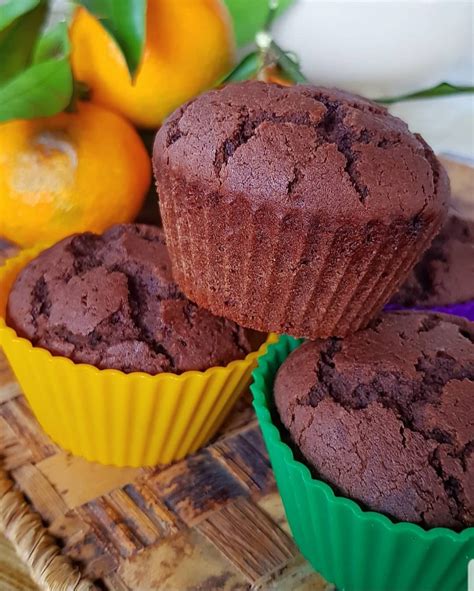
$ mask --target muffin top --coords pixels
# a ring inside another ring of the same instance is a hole
[[[152,374],[163,372],[180,373],[189,370],[204,370],[212,366],[224,365],[249,353],[258,340],[252,331],[246,331],[231,321],[216,317],[187,300],[173,282],[170,262],[162,231],[156,227],[132,224],[114,226],[102,235],[86,233],[68,237],[42,253],[25,267],[16,280],[9,297],[6,322],[20,335],[58,355],[66,356],[76,362],[88,363],[102,369],[113,368],[126,372],[142,371]]]
[[[275,402],[281,419],[295,443],[320,476],[344,495],[359,501],[368,508],[388,514],[396,519],[418,523],[426,527],[444,526],[459,529],[474,525],[474,324],[446,315],[401,312],[382,315],[369,328],[343,340],[331,339],[304,344],[289,356],[278,372],[274,387]]]
[[[219,90],[213,90],[189,102],[173,113],[158,132],[155,142],[153,159],[158,188],[162,175],[175,175],[198,187],[203,195],[219,196],[230,201],[241,194],[250,198],[257,208],[269,201],[298,207],[326,216],[330,221],[333,217],[365,221],[375,217],[385,221],[430,213],[444,207],[449,191],[446,173],[429,147],[420,136],[411,134],[405,123],[392,115],[382,106],[354,95],[340,91],[306,85],[287,87],[256,81],[248,81],[225,86]]]
[[[474,221],[464,220],[456,216],[450,216],[439,235],[435,238],[431,246],[417,264],[400,290],[393,298],[391,303],[404,306],[442,306],[474,300]]]

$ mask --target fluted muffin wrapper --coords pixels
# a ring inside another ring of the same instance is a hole
[[[474,300],[445,306],[420,306],[406,307],[393,304],[389,304],[384,308],[388,311],[405,310],[436,312],[449,314],[465,318],[470,321],[474,321]]]
[[[361,226],[343,220],[338,227],[330,227],[316,216],[311,216],[296,207],[283,211],[274,204],[255,205],[244,198],[210,204],[204,197],[198,206],[182,207],[169,188],[170,196],[162,192],[160,206],[175,278],[187,297],[217,315],[226,317],[246,327],[266,332],[283,333],[312,339],[348,335],[367,325],[397,289],[438,231],[443,215],[429,220],[418,234],[410,229],[409,220],[396,220],[389,224],[374,221]]]
[[[467,571],[469,559],[474,558],[474,528],[468,528],[458,533],[446,528],[424,529],[416,524],[399,522],[395,523],[382,514],[364,510],[353,500],[336,495],[328,484],[313,477],[306,465],[296,459],[290,446],[284,442],[274,413],[273,400],[273,385],[276,372],[286,358],[302,341],[283,335],[277,343],[269,346],[266,354],[260,358],[254,371],[252,389],[254,405],[293,536],[302,553],[315,569],[342,591],[415,591],[465,591],[467,587]]]
[[[240,395],[248,386],[257,357],[265,350],[266,344],[240,360],[236,360],[223,367],[212,367],[205,371],[189,371],[179,375],[168,373],[153,375],[140,372],[127,373],[112,369],[102,370],[87,364],[78,364],[65,357],[52,355],[46,349],[34,346],[6,325],[5,314],[9,291],[19,271],[40,252],[41,247],[23,252],[0,268],[0,344],[37,419],[47,434],[64,449],[92,461],[119,466],[136,466],[155,465],[181,459],[206,444],[217,431]]]

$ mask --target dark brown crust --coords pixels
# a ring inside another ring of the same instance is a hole
[[[417,264],[399,291],[393,298],[391,303],[408,307],[415,306],[445,306],[474,300],[474,222],[462,219],[453,215],[448,220],[440,233],[434,240],[431,246]]]
[[[56,354],[70,357],[73,361],[89,363],[101,368],[116,368],[126,372],[143,371],[153,374],[165,371],[180,373],[191,369],[202,370],[215,365],[225,365],[234,359],[242,358],[252,350],[250,333],[228,320],[215,317],[186,299],[172,279],[170,263],[162,231],[152,226],[131,224],[112,227],[102,236],[89,233],[72,236],[43,252],[20,273],[9,296],[7,322],[21,335]]]
[[[343,494],[362,502],[367,507],[387,514],[397,519],[419,523],[427,527],[443,526],[460,529],[474,525],[474,324],[453,317],[431,314],[392,313],[384,315],[365,330],[345,340],[333,339],[305,344],[289,357],[278,372],[274,388],[275,402],[282,421],[295,443],[318,474]]]
[[[422,137],[410,133],[405,123],[389,114],[384,107],[342,91],[308,86],[284,87],[257,82],[246,82],[209,92],[179,108],[165,123],[157,135],[154,148],[154,159],[158,188],[161,183],[161,177],[169,168],[203,191],[202,198],[217,190],[227,197],[250,194],[258,206],[266,201],[290,204],[292,196],[296,204],[316,214],[328,213],[332,217],[337,213],[348,221],[356,215],[359,220],[371,221],[374,214],[380,219],[388,223],[400,217],[412,216],[424,211],[432,214],[433,193],[447,191],[446,173]]]
[[[157,134],[154,149],[154,165],[164,225],[177,282],[189,298],[216,314],[222,315],[248,327],[314,338],[332,335],[345,335],[365,325],[390,297],[438,230],[445,213],[448,185],[446,174],[423,140],[411,134],[404,123],[388,114],[384,107],[342,92],[306,86],[287,88],[253,82],[231,86],[202,96],[176,111]]]

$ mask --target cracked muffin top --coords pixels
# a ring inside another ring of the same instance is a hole
[[[114,226],[102,235],[86,233],[68,237],[42,253],[27,265],[18,276],[9,296],[6,322],[21,336],[57,355],[63,355],[77,362],[88,363],[102,369],[113,368],[126,372],[143,371],[153,375],[162,372],[180,373],[189,370],[204,370],[212,366],[225,365],[235,359],[242,358],[263,340],[259,335],[243,329],[231,321],[214,316],[185,298],[173,281],[170,263],[162,231],[152,226],[131,224]]]
[[[281,419],[293,441],[319,476],[335,487],[336,491],[360,502],[367,508],[384,513],[398,520],[414,522],[427,527],[445,526],[459,530],[474,525],[474,324],[447,315],[401,312],[383,315],[368,328],[344,340],[334,339],[306,343],[291,354],[279,369],[274,386],[275,403]]]
[[[258,207],[268,201],[297,206],[324,215],[330,220],[334,217],[365,221],[375,217],[384,221],[415,216],[424,212],[426,217],[444,207],[449,191],[447,175],[429,147],[420,136],[412,134],[405,123],[392,115],[382,106],[354,95],[336,90],[303,85],[287,87],[255,81],[247,81],[211,91],[187,103],[170,116],[156,136],[153,158],[158,187],[162,172],[167,169],[208,194],[218,194],[229,200],[243,193]]]
[[[431,246],[414,268],[412,272],[397,294],[393,298],[391,303],[408,307],[413,306],[443,306],[470,301],[474,299],[474,221],[465,220],[453,215],[448,218],[447,222],[440,233],[434,240]]]

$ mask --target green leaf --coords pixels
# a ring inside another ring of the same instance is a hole
[[[37,64],[52,59],[61,59],[70,55],[70,43],[68,33],[68,28],[66,22],[60,22],[54,27],[45,32],[40,38],[36,46],[33,57],[33,63]]]
[[[226,75],[217,82],[216,87],[226,83],[242,81],[251,79],[258,73],[261,63],[259,52],[255,51],[246,56]]]
[[[26,119],[53,115],[63,110],[69,103],[72,91],[72,77],[70,67],[64,61],[52,60],[35,65],[28,69],[0,88],[0,123],[13,119]]]
[[[44,0],[33,1],[19,0],[18,5],[12,5],[11,1],[5,5],[1,5],[0,18],[0,84],[6,81],[24,69],[30,62],[38,34],[46,16],[47,4]]]
[[[2,31],[19,17],[30,11],[40,3],[40,0],[10,0],[2,1],[0,0],[0,31]]]
[[[231,16],[233,22],[237,45],[242,46],[247,44],[254,40],[255,35],[258,31],[263,29],[267,21],[269,13],[269,4],[268,0],[224,0]],[[279,0],[277,15],[282,12],[295,0]]]
[[[141,58],[145,41],[146,31],[146,0],[78,0],[82,5],[99,19],[104,27],[114,39],[124,55],[129,71],[132,77],[136,74]]]
[[[413,93],[396,97],[376,99],[378,102],[388,104],[400,101],[434,97],[447,96],[455,94],[468,93],[474,93],[474,87],[470,86],[457,86],[444,82],[434,87]]]
[[[33,64],[10,80],[0,86],[0,123],[13,119],[26,119],[53,115],[64,110],[70,102],[73,90],[73,81],[69,59],[69,43],[66,23],[61,23],[42,36],[35,50]]]

